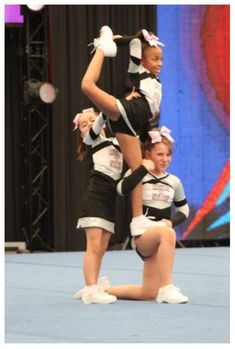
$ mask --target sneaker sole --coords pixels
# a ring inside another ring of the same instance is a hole
[[[173,302],[157,300],[157,303],[162,304],[162,303],[169,304],[184,304],[188,302],[188,300],[181,301],[179,302],[174,302],[176,301]]]
[[[91,301],[92,302],[88,301],[83,301],[84,304],[112,304],[116,302],[116,300],[112,301],[104,301],[100,302],[102,301],[97,302]]]

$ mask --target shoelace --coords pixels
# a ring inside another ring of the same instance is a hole
[[[96,49],[96,48],[93,42],[91,43],[90,43],[86,46],[90,46],[93,45],[94,46],[91,52],[89,53],[92,54]]]
[[[182,290],[174,285],[171,285],[171,289],[172,288],[178,291],[179,292]]]

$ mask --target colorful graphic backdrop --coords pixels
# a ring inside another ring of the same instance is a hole
[[[167,125],[171,130],[176,142],[173,162],[169,170],[180,177],[183,183],[191,210],[190,217],[177,231],[178,239],[218,239],[229,238],[230,207],[229,196],[230,191],[229,182],[230,169],[229,165],[230,149],[229,127],[230,85],[229,76],[230,54],[229,50],[230,30],[230,10],[229,5],[161,5],[157,7],[158,29],[158,36],[165,45],[164,51],[164,66],[160,77],[163,84],[163,100],[161,110],[161,125]]]

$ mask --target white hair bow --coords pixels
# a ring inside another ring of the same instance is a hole
[[[170,132],[171,134],[171,130],[164,126],[163,126],[159,129],[161,130],[157,130],[149,131],[148,134],[149,135],[151,139],[151,143],[155,143],[163,141],[162,140],[162,136],[166,137],[170,142],[174,143],[176,141],[171,137]]]
[[[151,34],[145,29],[143,29],[142,32],[143,35],[145,40],[149,43],[150,46],[156,46],[154,47],[160,46],[164,46],[162,47],[166,46],[161,42],[160,42],[158,37],[151,33]]]

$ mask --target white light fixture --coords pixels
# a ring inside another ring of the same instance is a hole
[[[53,103],[55,101],[56,97],[56,90],[53,85],[47,82],[44,83],[43,82],[39,88],[39,95],[41,99],[44,103]]]
[[[36,100],[40,100],[46,104],[50,104],[54,102],[56,98],[58,90],[50,83],[46,82],[41,82],[37,80],[29,80],[24,83],[24,94],[25,104],[29,104]]]
[[[27,6],[30,10],[35,11],[41,11],[43,9],[44,5],[38,4],[33,4],[35,3],[31,4],[28,4]]]

